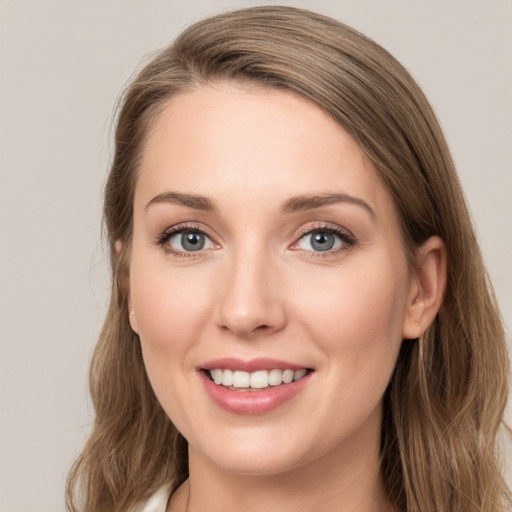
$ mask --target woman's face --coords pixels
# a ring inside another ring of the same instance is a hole
[[[382,399],[396,361],[414,280],[409,275],[395,208],[372,165],[352,138],[315,105],[288,92],[221,84],[182,94],[170,100],[152,128],[142,157],[135,195],[133,240],[129,282],[130,321],[140,340],[147,372],[159,400],[169,417],[189,442],[191,456],[231,472],[270,475],[334,457],[338,462],[360,456],[378,457]]]

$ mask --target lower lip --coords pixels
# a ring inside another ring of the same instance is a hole
[[[200,372],[203,384],[210,398],[219,406],[226,411],[231,413],[243,415],[254,415],[266,413],[275,410],[290,400],[304,388],[309,380],[311,374],[309,373],[299,380],[288,384],[282,384],[278,386],[270,386],[264,389],[251,391],[238,391],[216,384],[207,377],[203,371]]]

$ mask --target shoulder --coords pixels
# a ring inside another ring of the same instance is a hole
[[[171,492],[171,485],[166,485],[157,490],[147,501],[141,502],[135,505],[129,512],[165,512],[167,505]]]

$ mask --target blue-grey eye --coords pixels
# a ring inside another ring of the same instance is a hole
[[[325,230],[316,230],[302,236],[297,245],[303,250],[321,252],[340,248],[343,243],[339,235]]]
[[[168,242],[174,251],[182,251],[190,252],[199,251],[206,248],[211,248],[213,245],[212,241],[203,233],[199,231],[192,231],[185,231],[176,233],[170,237]]]

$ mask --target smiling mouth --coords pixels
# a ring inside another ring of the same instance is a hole
[[[283,370],[279,369],[263,370],[252,372],[217,368],[213,369],[203,370],[208,378],[216,384],[232,390],[243,391],[253,391],[262,390],[287,384],[300,380],[313,370],[304,368],[295,371],[290,369]]]

